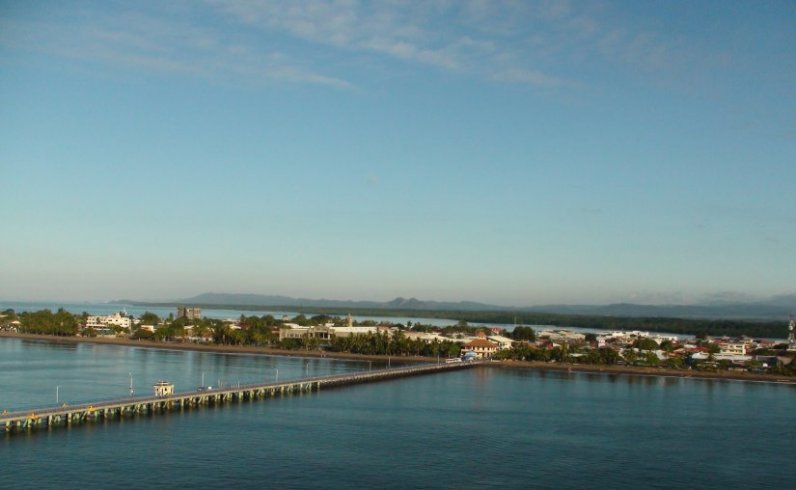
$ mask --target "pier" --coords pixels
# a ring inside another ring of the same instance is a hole
[[[404,377],[436,373],[469,368],[483,364],[479,361],[459,363],[424,365],[305,378],[274,383],[238,385],[222,389],[209,389],[178,393],[167,396],[135,397],[56,407],[46,407],[0,414],[0,427],[7,433],[23,432],[58,427],[67,427],[104,420],[118,420],[125,417],[146,416],[207,406],[215,406],[231,403],[260,400],[290,394],[316,392],[324,388],[374,382]]]

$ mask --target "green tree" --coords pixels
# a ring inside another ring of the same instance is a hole
[[[666,360],[665,363],[666,366],[675,369],[682,369],[686,366],[682,357],[677,356],[675,357],[671,357]]]
[[[161,323],[161,319],[157,314],[147,311],[139,317],[139,324],[146,325],[150,325],[157,326]]]
[[[292,322],[300,326],[306,326],[310,325],[308,320],[304,314],[299,314],[293,318]]]
[[[632,349],[624,349],[623,353],[622,351],[622,356],[629,365],[633,365],[637,360],[638,358],[638,353]]]
[[[536,336],[535,332],[532,327],[522,326],[518,326],[514,328],[511,334],[512,339],[517,340],[526,340],[532,342],[536,340]]]
[[[635,341],[633,345],[640,350],[644,350],[648,351],[653,350],[657,350],[659,347],[657,343],[652,338],[646,337],[641,337]]]

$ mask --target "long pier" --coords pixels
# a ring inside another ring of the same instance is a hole
[[[22,432],[59,427],[68,427],[101,420],[112,420],[141,415],[154,415],[167,412],[236,402],[253,401],[296,393],[305,393],[332,387],[373,382],[397,378],[442,372],[467,368],[482,364],[480,361],[439,364],[403,367],[307,378],[272,383],[239,385],[223,389],[201,390],[180,393],[162,397],[139,397],[102,401],[71,406],[49,407],[0,414],[0,427],[8,433]]]

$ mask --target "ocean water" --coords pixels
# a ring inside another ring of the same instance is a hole
[[[0,438],[0,488],[159,488],[164,487],[229,488],[793,488],[789,470],[793,458],[796,388],[788,385],[650,377],[547,372],[489,367],[334,389],[255,402],[8,436]],[[152,350],[112,346],[66,345],[0,339],[0,408],[28,406],[53,400],[56,381],[70,387],[63,396],[113,398],[126,392],[131,370],[141,387],[161,376],[191,388],[198,383],[197,371],[246,382],[277,369],[281,378],[372,368],[370,363]]]

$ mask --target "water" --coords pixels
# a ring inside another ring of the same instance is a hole
[[[206,352],[142,348],[85,343],[65,343],[11,339],[0,339],[0,409],[9,411],[54,406],[58,403],[76,404],[129,397],[131,381],[136,395],[152,395],[152,385],[163,378],[175,384],[175,391],[189,391],[201,386],[204,377],[204,386],[222,387],[238,384],[261,383],[380,368],[384,363],[310,358],[266,356],[246,354],[231,355]]]
[[[183,486],[203,488],[458,488],[719,488],[792,487],[789,471],[796,434],[793,429],[796,388],[785,385],[614,375],[573,374],[487,367],[341,388],[250,403],[16,435],[0,439],[0,488],[83,488],[101,483],[102,488]],[[196,383],[196,368],[223,370],[228,377],[257,375],[268,362],[294,377],[307,370],[306,360],[135,349],[113,346],[65,346],[0,339],[0,355],[19,364],[0,368],[0,405],[50,398],[56,378],[77,375],[102,385],[110,377],[105,389],[123,390],[127,370],[169,373],[177,383]],[[312,364],[310,374],[368,368],[367,363],[349,363],[319,359]],[[21,359],[35,360],[36,369],[28,370]]]

